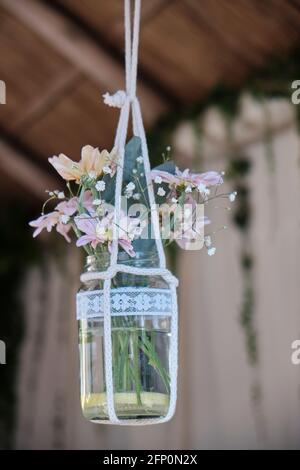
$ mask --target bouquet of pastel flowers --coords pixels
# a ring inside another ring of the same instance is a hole
[[[114,194],[118,156],[114,149],[110,152],[87,145],[82,149],[81,158],[77,163],[63,154],[50,158],[49,161],[66,183],[66,190],[48,190],[48,198],[43,207],[41,216],[29,224],[35,228],[33,236],[39,235],[44,229],[49,232],[54,228],[70,243],[72,230],[77,239],[76,246],[83,247],[88,255],[96,255],[105,251],[110,252],[113,238],[114,216]],[[233,203],[237,192],[220,193],[219,188],[223,181],[222,174],[218,172],[194,173],[188,169],[180,170],[170,158],[170,146],[162,156],[164,162],[150,172],[160,216],[162,237],[165,245],[175,242],[184,249],[191,240],[197,239],[201,235],[209,255],[213,255],[216,249],[212,244],[211,234],[204,235],[204,226],[211,222],[204,214],[204,208],[212,199],[225,198]],[[140,247],[152,241],[149,226],[151,210],[148,199],[147,183],[141,153],[140,138],[134,137],[128,143],[125,150],[126,167],[124,173],[122,194],[125,202],[118,225],[118,241],[120,249],[126,252],[131,256],[135,257],[135,245]],[[46,206],[56,203],[50,212],[46,213]]]

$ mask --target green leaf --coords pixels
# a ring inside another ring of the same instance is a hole
[[[125,148],[125,160],[123,176],[123,189],[128,183],[133,182],[136,187],[136,192],[141,194],[140,200],[136,201],[131,198],[127,201],[128,209],[135,204],[140,203],[146,205],[149,209],[149,199],[144,164],[142,163],[138,163],[136,159],[142,155],[141,138],[134,136],[127,144]],[[151,237],[151,227],[149,222],[148,227],[148,239],[138,239],[132,242],[135,252],[153,252],[155,249],[155,241]],[[136,173],[132,172],[137,169]]]
[[[104,199],[106,203],[113,204],[114,204],[115,193],[116,181],[116,174],[112,177],[108,174],[103,177],[103,181],[105,182],[105,190],[103,193],[103,199]]]
[[[154,170],[164,171],[174,175],[176,171],[176,166],[174,162],[175,161],[169,160],[162,164],[155,167]]]

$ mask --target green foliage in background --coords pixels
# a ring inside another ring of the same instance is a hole
[[[207,96],[190,106],[178,107],[169,114],[165,115],[157,124],[148,135],[148,141],[151,152],[151,158],[153,163],[159,162],[161,153],[170,142],[171,137],[178,124],[187,120],[194,124],[202,113],[212,106],[218,108],[223,115],[231,121],[237,116],[239,100],[242,93],[246,91],[259,101],[265,101],[266,99],[278,97],[286,98],[290,100],[293,90],[291,86],[294,80],[300,79],[300,49],[296,49],[290,54],[284,58],[270,60],[267,66],[263,68],[253,70],[250,77],[245,81],[241,87],[231,87],[219,85],[212,90]],[[300,105],[296,107],[299,127],[300,127]]]

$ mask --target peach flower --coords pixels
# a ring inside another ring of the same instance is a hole
[[[78,184],[82,175],[87,175],[93,178],[98,178],[103,172],[103,168],[110,165],[113,159],[112,155],[114,156],[115,152],[114,150],[110,153],[106,150],[101,151],[97,148],[88,145],[82,148],[81,159],[79,162],[75,162],[63,154],[49,158],[49,161],[53,167],[57,170],[61,177],[68,181],[75,180]]]

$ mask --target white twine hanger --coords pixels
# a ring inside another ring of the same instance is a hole
[[[178,339],[178,316],[176,288],[178,284],[177,280],[166,267],[166,261],[162,242],[160,234],[159,219],[150,173],[151,169],[146,138],[139,101],[136,95],[138,53],[141,11],[141,0],[135,0],[135,4],[133,24],[133,35],[131,29],[131,0],[124,0],[125,6],[125,55],[126,91],[120,90],[113,95],[107,93],[103,96],[105,104],[121,109],[115,140],[115,147],[118,153],[119,161],[116,177],[114,222],[112,248],[109,268],[102,272],[82,273],[81,278],[82,282],[93,280],[104,280],[103,297],[105,378],[106,382],[107,405],[109,421],[101,421],[105,424],[138,425],[153,424],[165,422],[171,419],[175,411],[177,395]],[[170,352],[170,400],[168,414],[163,418],[128,419],[119,419],[116,414],[114,404],[114,393],[112,363],[111,312],[111,298],[110,291],[112,278],[119,272],[147,276],[161,276],[168,284],[170,288],[172,303]],[[159,262],[159,268],[141,268],[118,264],[118,221],[120,217],[125,148],[129,122],[130,112],[132,112],[133,128],[134,135],[140,138],[151,212],[151,220]]]

